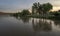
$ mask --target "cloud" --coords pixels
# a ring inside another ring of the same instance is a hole
[[[47,3],[48,2],[52,4],[53,6],[58,7],[60,6],[60,0],[0,0],[0,11],[2,11],[11,12],[9,11],[15,12],[22,9],[27,9],[31,8],[31,7],[34,2]]]

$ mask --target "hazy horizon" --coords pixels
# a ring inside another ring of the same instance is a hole
[[[44,3],[48,3],[48,2],[52,4],[53,6],[53,10],[55,10],[55,11],[60,9],[60,0],[0,0],[0,11],[5,12],[14,12],[21,11],[23,9],[27,9],[31,10],[31,7],[34,2],[40,2],[41,4]]]

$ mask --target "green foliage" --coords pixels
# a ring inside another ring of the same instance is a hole
[[[37,9],[37,3],[33,3],[34,8]]]
[[[53,6],[49,3],[41,4],[39,2],[37,3],[33,3],[34,12],[35,11],[41,13],[41,12],[45,13],[52,9]],[[33,9],[32,10],[33,12]]]
[[[29,15],[30,14],[29,10],[24,10],[26,9],[22,10],[21,15],[24,16]]]
[[[37,12],[38,4],[37,3],[33,3],[32,10],[32,14],[36,13]]]
[[[51,10],[53,6],[49,3],[41,4],[39,2],[37,3],[33,3],[32,10],[32,16],[29,10],[25,9],[20,12],[14,14],[14,16],[27,16],[40,17],[47,17],[44,15],[47,15],[42,13],[46,13]],[[38,15],[37,16],[37,14],[38,14]],[[55,13],[55,15],[56,15],[56,14]]]
[[[34,6],[32,6],[32,14],[34,14]]]
[[[56,17],[60,17],[60,12],[54,12],[54,16]]]
[[[45,13],[52,9],[53,6],[49,3],[44,4],[42,5],[43,9],[44,14]]]
[[[18,13],[15,13],[12,15],[18,17]]]

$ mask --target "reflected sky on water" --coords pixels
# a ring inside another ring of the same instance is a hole
[[[1,36],[60,36],[60,21],[56,20],[42,19],[37,18],[25,17],[19,17],[5,16],[0,16],[0,30]]]

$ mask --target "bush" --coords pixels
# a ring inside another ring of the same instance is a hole
[[[29,10],[24,10],[26,9],[22,10],[21,15],[21,16],[25,16],[30,15],[30,14]]]

